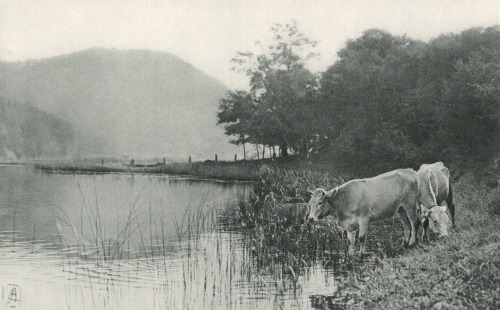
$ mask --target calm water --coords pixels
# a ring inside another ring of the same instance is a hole
[[[312,308],[311,296],[331,293],[336,287],[332,271],[321,264],[311,264],[299,274],[256,266],[248,236],[243,231],[233,230],[224,225],[224,218],[230,217],[239,202],[249,196],[250,184],[194,180],[169,176],[118,174],[94,175],[44,173],[25,166],[0,166],[0,285],[2,289],[2,306],[23,309],[226,309]]]

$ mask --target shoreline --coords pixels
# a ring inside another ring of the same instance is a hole
[[[500,279],[500,235],[493,233],[500,230],[499,210],[500,190],[498,183],[490,183],[483,172],[465,166],[462,171],[454,169],[454,199],[457,204],[457,228],[447,238],[428,242],[419,241],[415,248],[401,249],[399,245],[391,244],[382,245],[378,251],[371,252],[369,258],[376,263],[370,266],[365,259],[357,256],[346,263],[348,267],[347,275],[335,279],[338,283],[338,289],[323,295],[313,295],[314,302],[327,307],[343,306],[347,308],[396,309],[406,308],[421,309],[440,309],[497,308],[500,304],[500,288],[497,283]],[[282,190],[284,198],[293,198],[293,194],[304,190],[307,186],[312,184],[323,185],[326,181],[318,171],[334,173],[335,167],[319,163],[313,163],[297,158],[290,159],[241,161],[237,162],[222,162],[168,163],[164,165],[136,165],[132,166],[119,163],[100,165],[93,163],[0,163],[0,165],[29,165],[46,172],[63,173],[137,173],[164,174],[194,177],[201,180],[250,181],[262,180],[261,173],[268,173],[268,183],[275,182],[279,187],[273,190]],[[300,263],[289,261],[289,268],[296,271],[300,270]],[[294,242],[297,236],[288,235],[284,229],[280,234]],[[286,170],[279,174],[273,169],[260,169],[264,166]],[[499,176],[498,170],[490,170],[495,179]],[[392,248],[396,250],[392,254],[386,250]],[[336,172],[332,177],[341,177]]]
[[[212,162],[197,162],[193,163],[180,163],[154,164],[150,165],[146,164],[129,165],[125,164],[107,164],[103,165],[84,163],[76,163],[66,164],[62,163],[46,164],[37,163],[33,164],[26,163],[22,165],[31,165],[36,169],[47,172],[58,173],[104,174],[111,173],[132,173],[187,176],[204,179],[240,182],[251,182],[258,181],[258,165],[252,164],[246,165],[246,163]]]

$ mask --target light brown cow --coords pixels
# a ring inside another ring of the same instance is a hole
[[[314,222],[331,214],[337,217],[341,228],[347,232],[349,243],[349,256],[354,254],[355,234],[359,228],[360,253],[364,253],[369,222],[383,220],[393,216],[398,211],[404,223],[404,246],[411,246],[415,244],[419,221],[416,209],[418,190],[415,170],[409,169],[399,169],[372,178],[352,180],[329,191],[319,188],[312,191],[312,196],[309,202],[309,208],[308,221]]]
[[[450,183],[450,175],[449,171],[442,162],[438,162],[431,164],[423,164],[417,172],[417,180],[419,192],[418,207],[423,225],[423,239],[427,238],[427,233],[428,227],[440,236],[444,236],[448,235],[448,224],[449,220],[445,210],[448,209],[451,219],[452,226],[455,227],[455,208]],[[446,201],[446,207],[440,205]]]

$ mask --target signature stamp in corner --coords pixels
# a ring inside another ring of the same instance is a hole
[[[21,287],[15,284],[6,284],[6,285],[2,287],[2,304],[1,302],[2,307],[0,309],[7,309],[20,308],[21,296]]]

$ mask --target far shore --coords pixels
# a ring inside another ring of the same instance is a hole
[[[88,162],[69,163],[35,163],[34,168],[47,172],[68,173],[93,173],[97,174],[114,173],[134,173],[157,174],[182,175],[229,181],[254,181],[258,180],[257,169],[257,165],[251,161],[229,162],[225,162],[203,161],[205,162],[183,163],[137,163],[133,164],[117,163],[86,163]]]
[[[307,170],[324,172],[328,172],[336,174],[343,170],[339,167],[332,167],[330,164],[314,163],[304,158],[296,156],[290,156],[286,158],[275,158],[257,159],[233,161],[217,161],[211,160],[191,162],[164,162],[156,160],[137,160],[134,162],[115,159],[104,159],[99,158],[91,159],[35,159],[13,162],[0,162],[0,165],[30,165],[37,169],[47,172],[62,173],[101,174],[112,173],[133,173],[156,174],[178,175],[209,179],[213,179],[227,181],[257,181],[261,180],[259,170],[263,165],[284,168],[288,170]]]

